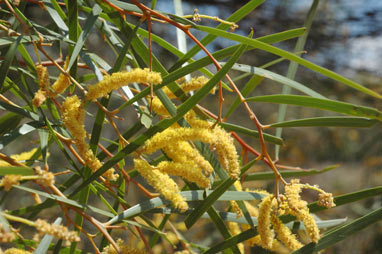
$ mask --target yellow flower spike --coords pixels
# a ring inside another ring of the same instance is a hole
[[[39,89],[35,95],[32,101],[33,105],[37,107],[38,107],[45,101],[47,96],[49,92],[50,81],[49,80],[49,74],[47,68],[48,67],[43,66],[39,64],[40,65],[36,65],[36,69],[38,81]]]
[[[118,72],[114,73],[110,76],[106,76],[105,79],[94,85],[88,86],[88,92],[86,96],[85,100],[94,100],[100,97],[106,96],[110,92],[121,87],[134,82],[141,83],[145,82],[153,84],[158,84],[162,82],[161,74],[157,72],[150,72],[148,68],[143,69],[137,68],[127,72]]]
[[[233,142],[233,137],[223,129],[219,126],[215,126],[215,128],[211,131],[217,136],[216,149],[216,153],[218,154],[218,158],[222,165],[228,172],[229,176],[234,179],[239,177],[240,173],[240,169],[237,152]]]
[[[140,159],[134,159],[134,164],[136,169],[146,180],[153,187],[164,196],[167,200],[171,201],[174,207],[184,211],[188,209],[188,205],[180,194],[180,191],[176,183],[167,175],[154,168],[147,162]]]
[[[289,184],[285,186],[285,195],[287,199],[290,214],[294,215],[298,219],[304,223],[306,230],[311,240],[316,244],[320,238],[319,230],[315,221],[313,217],[309,212],[306,201],[301,200],[300,193],[303,185],[299,183],[299,179],[293,179]]]
[[[213,172],[213,168],[209,162],[199,153],[197,149],[193,148],[188,142],[184,141],[180,141],[165,147],[163,149],[167,156],[171,158],[173,161],[180,162],[192,162],[199,166],[202,170],[203,169],[205,174],[209,175]]]
[[[153,100],[152,101],[152,108],[154,111],[156,113],[161,116],[170,116],[170,114],[160,100],[157,96],[154,96]]]
[[[4,253],[5,254],[32,254],[31,252],[23,250],[16,248],[9,248],[11,249],[7,249]]]
[[[276,253],[290,253],[290,251],[283,246],[278,240],[274,239],[272,243],[272,248],[268,250],[270,250]],[[266,249],[268,249],[262,242],[260,235],[258,235],[256,236],[251,238],[246,241],[246,242],[249,246],[253,246],[255,245],[260,246]],[[245,225],[242,230],[246,230],[250,229],[250,226],[246,224]]]
[[[178,162],[162,161],[155,167],[161,172],[169,174],[169,175],[180,176],[189,181],[192,182],[196,183],[199,187],[204,188],[208,188],[210,187],[210,183],[209,179],[205,176],[203,174],[200,168],[199,168],[192,162],[184,162],[180,163]]]
[[[294,251],[303,247],[303,244],[298,241],[296,237],[287,226],[284,225],[281,220],[277,217],[276,213],[272,213],[271,220],[273,227],[273,228],[277,235],[277,238],[286,246],[290,249]]]
[[[6,191],[8,191],[15,185],[19,185],[19,183],[22,178],[22,176],[20,175],[6,175],[1,179],[0,183],[0,187],[4,187],[5,192]]]
[[[106,246],[103,250],[101,254],[144,254],[147,252],[143,250],[139,250],[135,248],[131,247],[124,243],[125,242],[121,239],[117,239],[116,243],[121,251],[118,253],[115,248],[111,245]]]
[[[52,85],[52,89],[53,89],[55,93],[52,93],[51,96],[54,97],[58,94],[60,94],[62,93],[70,86],[71,82],[69,77],[62,73],[61,72],[58,78],[54,84]],[[65,63],[64,66],[64,70],[67,70],[67,68],[69,64],[69,57],[66,57]]]
[[[69,231],[68,228],[62,225],[55,225],[51,224],[46,221],[41,219],[37,219],[35,222],[35,227],[40,234],[41,235],[48,234],[60,239],[65,240],[71,242],[79,242],[80,238],[79,237],[75,231]]]
[[[82,106],[80,99],[75,95],[74,96],[68,97],[66,99],[62,105],[62,117],[65,127],[70,131],[75,142],[79,153],[85,162],[88,167],[94,172],[98,170],[102,165],[102,164],[96,157],[90,149],[88,144],[85,141],[86,136],[86,132],[84,126],[85,115],[85,111]],[[114,169],[112,167],[102,175],[110,180],[114,180],[119,176],[114,173]]]
[[[234,222],[228,222],[228,227],[230,231],[233,236],[240,234],[242,232],[238,223]],[[237,245],[240,251],[240,253],[244,253],[244,244],[242,243],[240,243]]]
[[[203,87],[209,80],[209,79],[204,76],[200,76],[196,78],[193,78],[189,81],[182,83],[180,86],[183,91],[187,93],[188,92],[197,90]],[[166,87],[164,87],[163,90],[166,95],[172,99],[177,97]],[[214,94],[215,90],[215,87],[211,92],[211,94]]]
[[[37,148],[33,148],[32,150],[18,154],[11,155],[10,157],[14,160],[18,162],[26,160],[28,160],[34,155],[37,150]],[[3,167],[10,166],[12,165],[7,162],[2,160],[0,160],[0,167]]]
[[[156,134],[150,139],[146,141],[142,149],[146,153],[150,154],[161,148],[168,146],[172,142],[177,141],[196,140],[200,140],[203,142],[213,144],[216,142],[216,138],[209,130],[205,129],[193,128],[188,128],[180,127],[178,128],[169,128],[161,132]]]
[[[209,129],[213,134],[216,138],[216,143],[213,144],[216,146],[216,151],[219,160],[222,165],[227,171],[231,178],[235,179],[239,177],[240,173],[240,167],[238,161],[238,157],[236,149],[234,145],[234,141],[230,134],[223,129],[219,126],[215,126],[212,130],[211,128],[213,124],[207,121],[203,120],[197,119],[195,113],[191,111],[185,115],[186,121],[190,124],[192,128],[196,128]]]
[[[272,249],[273,240],[275,239],[275,235],[273,230],[271,228],[271,214],[273,205],[274,197],[273,195],[269,195],[263,199],[260,205],[259,210],[258,224],[257,228],[260,236],[262,245],[260,246],[263,246],[268,249]]]
[[[209,143],[216,146],[217,153],[219,159],[231,178],[238,178],[240,171],[236,149],[233,143],[232,137],[222,129],[218,126],[213,129],[201,128],[186,128],[182,127],[176,128],[169,128],[161,132],[154,135],[151,139],[147,140],[145,144],[141,150],[150,154],[157,150],[165,147],[169,144],[175,141],[182,141],[191,140],[189,141],[197,140],[201,140],[202,142]]]

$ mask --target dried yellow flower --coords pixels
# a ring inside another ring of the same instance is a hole
[[[41,178],[37,181],[43,185],[48,186],[54,185],[55,181],[54,178],[54,174],[50,172],[43,170],[42,171],[40,167],[36,167],[35,170],[35,171],[40,177]]]
[[[11,242],[16,239],[16,236],[14,232],[8,232],[4,229],[2,224],[0,224],[0,243],[6,243]]]
[[[81,240],[80,239],[76,232],[72,231],[69,231],[68,228],[62,225],[55,225],[51,224],[46,221],[41,219],[37,219],[35,222],[35,227],[37,230],[41,235],[48,234],[60,239],[62,239],[71,242],[78,242]]]
[[[88,86],[88,92],[86,96],[85,100],[94,100],[100,97],[106,96],[110,92],[121,87],[134,82],[141,83],[145,82],[153,84],[158,84],[162,82],[161,74],[157,72],[150,72],[148,68],[143,69],[137,68],[127,72],[118,72],[114,73],[110,76],[106,76],[105,79],[94,85]]]
[[[40,87],[38,91],[33,99],[32,103],[37,107],[39,107],[46,99],[49,93],[49,85],[50,87],[49,74],[47,68],[48,67],[43,66],[39,64],[40,65],[36,65],[36,69],[39,87]]]
[[[324,207],[329,208],[335,207],[336,205],[333,198],[332,193],[328,193],[324,192],[325,193],[319,193],[318,203],[317,204]]]
[[[14,185],[19,185],[19,181],[21,180],[22,176],[20,175],[6,175],[1,179],[0,184],[0,185],[2,188],[3,186],[5,191],[9,191]]]
[[[174,207],[184,211],[188,209],[188,204],[180,194],[180,191],[176,183],[167,175],[154,168],[147,162],[140,159],[134,159],[134,164],[137,171],[145,178],[147,182],[163,195],[166,199],[171,201]]]

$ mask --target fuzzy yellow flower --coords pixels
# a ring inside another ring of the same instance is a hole
[[[180,194],[180,191],[177,185],[168,175],[161,172],[157,169],[153,168],[149,163],[140,159],[134,159],[134,164],[136,169],[146,180],[153,187],[164,196],[167,200],[171,201],[174,207],[184,211],[188,209],[188,204]]]
[[[242,232],[238,223],[234,222],[228,222],[228,226],[229,230],[233,237],[234,236],[240,234]],[[240,251],[240,253],[244,253],[244,244],[242,243],[240,243],[237,245]]]
[[[137,68],[127,72],[118,72],[114,73],[110,76],[106,76],[103,80],[98,83],[94,85],[88,86],[88,92],[86,96],[85,100],[94,100],[100,97],[106,96],[110,92],[121,87],[134,82],[141,83],[145,82],[153,84],[158,84],[162,82],[161,74],[157,72],[150,72],[148,68],[143,69]]]
[[[121,239],[117,239],[116,243],[120,250],[120,252],[116,252],[118,251],[111,245],[106,246],[103,250],[101,254],[144,254],[147,252],[143,250],[139,250],[135,248],[131,247],[124,243],[125,242]]]
[[[180,162],[161,161],[155,168],[164,173],[175,176],[180,176],[189,181],[192,182],[196,183],[198,186],[202,188],[206,188],[210,187],[210,182],[208,178],[204,176],[200,168],[194,163],[190,162],[186,162],[178,163]]]
[[[90,149],[88,144],[85,142],[86,134],[84,125],[85,115],[85,111],[81,102],[79,98],[75,94],[74,96],[68,97],[66,99],[62,105],[62,118],[65,126],[71,133],[77,147],[79,153],[90,169],[94,172],[98,170],[102,165],[102,164],[93,153]],[[118,176],[114,173],[114,169],[110,169],[104,173],[103,176],[110,180],[115,180]]]
[[[299,184],[299,179],[293,179],[289,184],[285,186],[285,195],[287,198],[289,209],[289,213],[297,217],[301,221],[305,224],[306,231],[313,242],[317,243],[320,238],[319,230],[315,221],[313,217],[309,212],[307,205],[307,201],[301,200],[300,193],[303,185]]]
[[[205,143],[209,143],[216,146],[216,150],[219,159],[231,178],[238,178],[240,171],[236,149],[233,144],[232,137],[222,129],[218,126],[213,129],[201,128],[186,128],[182,127],[176,128],[169,128],[161,132],[154,135],[151,139],[147,140],[145,144],[141,150],[150,154],[159,149],[161,149],[167,146],[175,141],[177,142],[182,141],[190,141],[199,140]]]
[[[22,177],[21,175],[6,175],[1,179],[0,183],[0,187],[4,187],[5,192],[6,191],[8,191],[15,185],[19,185],[19,183]]]
[[[54,84],[52,85],[52,89],[53,89],[55,93],[52,94],[53,97],[64,92],[67,88],[68,87],[70,86],[71,82],[69,77],[62,73],[61,72],[58,78]],[[63,68],[65,69],[66,71],[69,64],[69,57],[66,57],[66,60]]]
[[[197,90],[203,87],[209,80],[207,77],[203,76],[198,76],[200,77],[193,78],[189,81],[182,83],[180,86],[183,91],[187,93],[188,92]],[[172,99],[177,97],[166,87],[164,87],[163,90],[166,95]],[[215,90],[214,88],[211,92],[213,94]]]
[[[35,227],[39,233],[41,235],[48,234],[60,239],[66,240],[70,242],[79,242],[80,238],[79,237],[75,231],[69,231],[68,228],[62,225],[55,225],[51,224],[46,221],[41,219],[37,219],[35,222]]]
[[[258,224],[257,228],[261,239],[262,246],[266,247],[268,249],[272,249],[273,240],[275,239],[275,235],[273,230],[271,228],[271,214],[273,205],[273,201],[275,200],[273,195],[269,195],[263,199],[260,205],[259,210]]]
[[[304,246],[300,243],[296,238],[296,237],[286,225],[282,223],[282,221],[277,217],[276,213],[272,213],[271,219],[274,231],[276,232],[277,236],[278,239],[290,249],[294,251]]]
[[[36,65],[36,69],[38,81],[39,89],[35,95],[32,101],[33,105],[37,107],[39,107],[46,99],[49,93],[49,85],[50,87],[49,74],[47,69],[48,68],[44,66],[39,64],[40,65]]]
[[[181,141],[173,143],[172,144],[162,148],[166,155],[174,161],[179,162],[191,162],[195,164],[203,170],[206,175],[210,175],[213,171],[213,169],[210,163],[199,153],[197,149],[193,148],[188,142],[184,141]]]
[[[10,158],[18,162],[25,161],[23,160],[28,160],[36,153],[37,149],[38,148],[35,148],[29,151],[18,154],[11,155]],[[3,167],[10,166],[12,165],[7,162],[2,160],[0,160],[0,167]]]
[[[5,254],[32,254],[31,252],[23,250],[16,248],[9,248],[11,249],[7,249],[4,253]]]

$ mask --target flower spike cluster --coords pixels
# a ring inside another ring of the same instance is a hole
[[[303,245],[286,225],[282,222],[278,216],[283,215],[292,215],[305,224],[305,230],[312,242],[317,243],[320,238],[320,233],[314,218],[310,213],[306,201],[301,199],[300,195],[301,189],[308,188],[320,192],[318,203],[328,208],[335,206],[331,192],[327,193],[316,186],[300,183],[298,179],[293,179],[290,183],[285,186],[285,194],[280,196],[280,202],[278,203],[274,195],[268,194],[261,202],[258,209],[247,202],[245,204],[251,216],[258,218],[258,225],[257,227],[259,234],[246,242],[250,245],[258,245],[266,249],[279,253],[288,253],[300,249]],[[241,211],[234,202],[231,202],[231,206],[236,213],[241,216]],[[236,234],[241,232],[238,228],[239,225],[231,226],[231,232]],[[234,185],[238,191],[242,191],[241,183],[238,180]],[[242,225],[243,230],[250,229],[248,224]],[[260,191],[266,194],[266,192]]]
[[[213,127],[212,123],[197,118],[192,110],[186,114],[185,118],[192,128],[181,127],[177,124],[155,135],[145,143],[140,151],[149,154],[161,149],[173,161],[163,161],[154,167],[142,160],[138,159],[134,160],[135,168],[140,172],[145,168],[148,175],[144,176],[147,181],[147,177],[153,178],[153,175],[159,173],[182,177],[188,181],[195,183],[202,188],[210,188],[210,182],[209,177],[213,170],[211,165],[190,142],[198,140],[207,143],[216,148],[216,153],[221,164],[227,171],[231,178],[236,179],[240,176],[240,171],[237,152],[230,134],[218,126]],[[209,80],[205,77],[201,76],[184,83],[181,85],[181,89],[185,92],[193,91],[199,89],[205,85]],[[159,115],[163,117],[169,116],[168,112],[157,96],[152,99],[152,109]],[[166,198],[172,201],[175,207],[179,207],[179,196],[174,199],[174,196],[167,198],[165,194],[166,188],[152,184],[148,181],[152,185]],[[166,86],[162,91],[170,98],[177,98]],[[151,167],[151,171],[147,170]]]
[[[163,173],[157,169],[153,168],[150,164],[143,160],[139,159],[134,159],[134,164],[137,171],[145,178],[147,182],[163,195],[164,197],[172,202],[175,208],[179,209],[182,211],[188,210],[188,205],[180,194],[180,191],[176,183],[167,174]]]

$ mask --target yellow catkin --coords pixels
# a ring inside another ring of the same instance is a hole
[[[307,201],[301,200],[300,194],[302,186],[297,179],[293,179],[289,184],[285,186],[285,195],[287,198],[289,209],[289,213],[295,216],[304,223],[306,230],[311,240],[316,244],[320,238],[319,230],[315,221],[313,217],[309,212],[307,205]]]
[[[183,163],[176,162],[164,161],[159,163],[156,167],[156,168],[162,172],[167,174],[176,176],[180,176],[189,181],[192,182],[196,183],[199,187],[204,188],[208,188],[210,187],[210,183],[209,179],[205,176],[203,174],[200,168],[198,168],[196,164],[191,162],[181,162]]]
[[[84,126],[85,115],[85,111],[82,106],[80,99],[75,95],[74,96],[68,97],[66,99],[62,105],[62,117],[65,127],[70,131],[75,142],[79,153],[85,162],[88,167],[94,172],[99,169],[103,164],[98,160],[90,149],[88,144],[85,141],[86,136],[86,132]],[[114,169],[110,169],[104,173],[103,176],[110,180],[115,180],[118,176],[114,173]]]
[[[51,186],[54,185],[55,182],[54,175],[53,173],[43,170],[42,171],[40,167],[36,167],[35,170],[35,171],[40,177],[37,182],[38,182],[43,185],[47,186]]]
[[[239,218],[243,216],[243,214],[237,202],[233,200],[230,201],[230,202],[232,210],[236,213],[236,218]],[[240,182],[241,181],[235,181],[234,183],[234,187],[235,187],[237,191],[243,191],[242,186]]]
[[[66,89],[66,88],[70,86],[71,82],[69,77],[62,73],[61,72],[58,78],[52,86],[52,88],[54,91],[55,92],[50,95],[53,96],[53,97],[64,92]],[[69,57],[66,57],[66,60],[63,68],[66,72],[69,64]]]
[[[199,153],[197,149],[193,148],[188,142],[184,141],[179,141],[163,148],[163,149],[167,156],[171,158],[173,161],[180,162],[192,162],[198,166],[203,170],[205,174],[209,175],[213,172],[213,168],[209,162]]]
[[[21,180],[22,176],[20,175],[6,175],[1,179],[0,183],[0,187],[4,187],[5,192],[6,191],[8,191],[15,185],[19,185],[19,181]]]
[[[134,82],[141,83],[145,82],[153,84],[158,84],[162,82],[161,74],[157,72],[150,72],[148,68],[143,69],[137,68],[127,72],[118,72],[114,73],[110,76],[106,76],[105,79],[94,85],[88,86],[88,92],[86,96],[86,100],[94,100],[100,97],[106,96],[110,92],[121,87]]]
[[[193,78],[189,81],[182,83],[180,86],[183,91],[187,93],[188,92],[197,90],[203,87],[209,80],[209,79],[204,76],[198,76],[200,77]],[[164,87],[163,90],[166,95],[170,98],[176,98],[176,96],[166,87]],[[215,89],[214,89],[211,91],[212,95],[215,91]]]
[[[161,116],[170,116],[170,114],[160,100],[157,96],[154,96],[152,101],[151,102],[152,110],[153,108],[154,112]]]
[[[46,221],[41,219],[37,219],[35,222],[35,227],[37,230],[41,235],[48,234],[60,239],[62,239],[71,242],[79,242],[80,238],[79,237],[75,231],[69,231],[68,228],[62,225],[55,225],[51,224]]]
[[[33,253],[25,250],[23,250],[16,248],[11,248],[6,250],[5,249],[4,254],[31,254]]]
[[[303,247],[303,244],[298,241],[296,237],[287,226],[283,224],[281,220],[279,219],[275,213],[273,213],[271,217],[273,228],[277,235],[277,238],[286,246],[290,249],[294,251]]]
[[[191,140],[189,141],[199,140],[206,143],[209,143],[216,146],[216,150],[219,159],[231,178],[237,178],[240,174],[240,169],[238,161],[238,157],[235,146],[234,146],[232,137],[222,129],[217,126],[213,129],[201,128],[186,128],[182,127],[176,128],[169,128],[161,132],[156,134],[150,139],[146,142],[143,148],[143,151],[150,154],[157,150],[167,146],[175,141],[182,141]]]
[[[188,209],[188,204],[180,194],[180,191],[176,183],[167,175],[154,168],[149,164],[145,161],[138,159],[134,159],[134,164],[137,171],[145,178],[147,182],[163,195],[166,199],[171,201],[174,207],[184,211]]]
[[[101,254],[145,254],[146,252],[147,251],[137,249],[129,246],[127,244],[126,245],[122,239],[118,239],[116,242],[116,243],[120,250],[120,252],[116,252],[118,251],[111,245],[106,246],[103,250]]]
[[[212,144],[216,142],[216,138],[210,131],[206,129],[194,128],[187,128],[182,127],[178,128],[169,128],[161,132],[156,134],[150,139],[146,141],[142,149],[145,152],[151,154],[157,150],[162,148],[175,141],[197,140],[201,140],[203,142]]]
[[[234,236],[240,234],[242,232],[238,223],[234,222],[228,222],[228,227],[233,237]],[[240,253],[244,253],[244,244],[242,243],[240,243],[237,245],[238,249],[239,247]]]
[[[272,203],[274,199],[273,195],[269,195],[263,199],[260,205],[259,210],[258,224],[257,228],[261,239],[262,246],[263,246],[268,249],[272,249],[273,240],[275,239],[275,235],[273,230],[271,228],[271,221]]]
[[[29,151],[18,154],[11,155],[10,158],[11,158],[16,161],[19,162],[26,160],[28,160],[34,155],[37,150],[37,148],[35,148]],[[9,163],[0,159],[0,167],[12,166]]]
[[[185,118],[192,128],[200,128],[209,129],[213,134],[213,135],[217,137],[215,145],[218,158],[223,167],[227,170],[231,178],[238,178],[240,174],[240,167],[238,161],[238,157],[236,149],[234,145],[234,141],[230,134],[225,131],[224,129],[219,126],[216,126],[211,130],[213,123],[203,120],[197,119],[194,112],[191,111],[185,115]]]
[[[32,101],[33,105],[37,107],[38,107],[45,101],[47,96],[48,96],[50,83],[49,78],[49,74],[47,68],[47,67],[40,65],[36,65],[36,69],[38,81],[39,89],[35,95]]]

